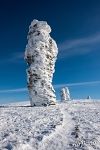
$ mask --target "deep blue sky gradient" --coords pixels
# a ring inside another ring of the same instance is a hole
[[[26,43],[27,45],[27,38],[28,28],[32,20],[35,19],[47,21],[50,26],[51,26],[52,30],[51,36],[56,40],[58,46],[59,52],[58,59],[56,65],[56,71],[54,75],[53,84],[56,85],[56,92],[58,100],[59,98],[59,91],[63,84],[73,83],[88,82],[92,84],[83,85],[69,86],[72,98],[84,98],[88,95],[94,98],[100,98],[100,91],[99,93],[100,86],[100,82],[95,84],[91,82],[96,81],[100,81],[100,0],[49,0],[51,1],[43,0],[8,0],[10,1],[5,0],[1,0],[0,3],[0,102],[3,103],[15,101],[26,100],[28,99],[28,95],[26,91],[20,92],[16,92],[12,91],[12,92],[7,91],[11,89],[17,89],[26,88],[26,73],[25,71],[26,67],[26,63],[24,62],[23,55],[25,48]],[[6,92],[2,92],[2,90],[7,90]],[[61,87],[57,87],[58,84]]]

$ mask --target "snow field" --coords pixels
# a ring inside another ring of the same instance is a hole
[[[66,103],[60,103],[56,105],[52,106],[44,107],[29,107],[29,104],[26,103],[5,105],[0,107],[0,150],[100,150],[100,102],[98,101],[77,101],[73,100]]]

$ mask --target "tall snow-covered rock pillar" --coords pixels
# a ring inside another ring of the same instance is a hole
[[[25,58],[28,65],[27,74],[27,84],[29,92],[30,102],[31,102],[31,106],[37,106],[55,104],[56,100],[55,92],[52,85],[53,74],[55,70],[54,71],[55,64],[57,57],[58,49],[56,43],[50,36],[51,29],[47,22],[43,21],[33,20],[30,26],[29,25],[29,30],[27,38],[28,40],[28,44],[26,45],[25,54]]]

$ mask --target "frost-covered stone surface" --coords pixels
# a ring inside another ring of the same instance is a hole
[[[52,81],[54,70],[56,60],[58,51],[56,43],[50,36],[51,29],[47,22],[43,21],[33,20],[29,28],[28,37],[27,35],[28,41],[28,43],[25,50],[25,58],[27,62],[28,66],[27,73],[27,81],[29,93],[31,104],[32,106],[37,105],[44,105],[48,104],[55,103],[56,99],[55,92],[52,85]]]
[[[62,103],[64,101],[66,101],[66,93],[65,88],[62,88],[61,91],[61,99]]]
[[[61,91],[61,101],[64,102],[68,101],[72,98],[70,98],[70,93],[68,87],[64,87],[66,88],[62,88]]]
[[[72,100],[74,101],[69,101],[66,103],[61,103],[53,106],[45,107],[29,107],[29,102],[28,105],[23,103],[14,104],[6,105],[0,107],[0,150],[100,150],[100,102],[98,101],[81,101],[83,102]]]

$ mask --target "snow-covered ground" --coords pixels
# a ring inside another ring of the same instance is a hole
[[[100,102],[98,101],[70,101],[70,102],[58,104],[54,106],[42,107],[29,107],[29,103],[19,103],[1,106],[0,109],[0,150],[100,150]]]

